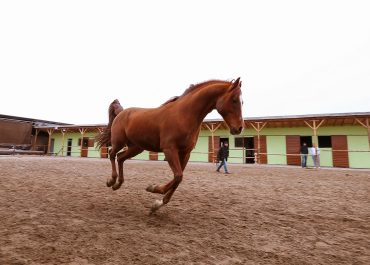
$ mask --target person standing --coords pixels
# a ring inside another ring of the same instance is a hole
[[[307,168],[307,162],[308,152],[309,154],[307,144],[304,142],[300,149],[301,159],[301,164],[302,168]]]
[[[320,168],[320,150],[318,146],[316,145],[318,144],[313,144],[312,148],[311,149],[311,154],[313,161],[315,169],[316,168]]]
[[[227,161],[229,154],[228,144],[226,141],[221,147],[218,152],[218,158],[221,163],[219,165],[216,171],[219,172],[222,166],[224,167],[225,174],[230,174],[227,167]]]

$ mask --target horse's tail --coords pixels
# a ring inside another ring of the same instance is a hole
[[[100,148],[105,145],[110,146],[111,144],[111,130],[112,124],[115,118],[123,109],[120,103],[116,98],[110,105],[108,110],[109,116],[109,122],[106,128],[96,137],[97,147]]]

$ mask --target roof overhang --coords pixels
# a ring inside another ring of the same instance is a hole
[[[244,123],[247,128],[252,126],[257,123],[263,123],[265,128],[283,128],[306,127],[308,122],[315,121],[322,122],[321,126],[349,126],[360,125],[360,121],[364,123],[365,119],[370,119],[370,112],[358,112],[356,113],[323,114],[302,115],[280,116],[256,117],[244,118]],[[52,129],[56,131],[81,132],[82,129],[84,132],[95,131],[100,131],[105,128],[108,124],[98,124],[76,125],[66,125],[60,124],[56,125],[40,126],[36,125],[33,127],[41,131],[46,131]],[[225,121],[221,119],[205,119],[202,124],[202,129],[216,128],[221,129],[229,129]]]

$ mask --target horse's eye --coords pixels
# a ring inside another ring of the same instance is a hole
[[[233,98],[232,102],[234,103],[238,103],[238,99],[234,98]]]

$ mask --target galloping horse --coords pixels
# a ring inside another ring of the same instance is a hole
[[[163,152],[168,163],[174,175],[174,179],[164,185],[151,185],[146,188],[148,192],[164,194],[163,200],[156,200],[151,209],[155,211],[170,201],[171,197],[183,179],[183,172],[188,162],[192,150],[196,144],[203,119],[215,108],[229,127],[231,135],[240,134],[243,129],[241,90],[241,82],[238,78],[232,81],[210,80],[196,85],[192,85],[180,96],[172,98],[157,108],[133,108],[123,109],[117,100],[113,101],[109,108],[109,123],[105,130],[97,138],[98,146],[111,145],[109,153],[112,170],[112,175],[107,180],[107,186],[115,190],[119,189],[124,181],[123,168],[124,161],[139,154],[145,150],[156,152]],[[115,159],[117,155],[118,173],[117,173]],[[124,147],[124,152],[118,152]]]

